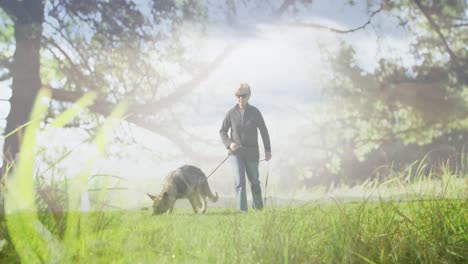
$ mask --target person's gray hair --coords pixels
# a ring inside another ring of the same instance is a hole
[[[239,88],[236,89],[235,95],[237,96],[242,94],[246,94],[250,96],[251,95],[251,91],[250,86],[248,83],[241,83],[239,87]]]

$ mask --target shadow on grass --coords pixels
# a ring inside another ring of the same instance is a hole
[[[246,214],[246,213],[238,211],[214,211],[212,212],[206,212],[205,215],[209,215],[218,216],[216,215],[222,216],[237,215]]]
[[[217,211],[215,210],[211,211],[207,211],[207,212],[203,214],[201,213],[197,214],[192,211],[185,210],[181,210],[177,211],[176,212],[175,209],[173,214],[169,214],[155,215],[153,216],[168,216],[187,217],[193,217],[212,216],[232,216],[236,215],[249,214],[242,212],[233,210],[231,211]]]

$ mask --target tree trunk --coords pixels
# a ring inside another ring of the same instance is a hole
[[[13,59],[13,64],[11,68],[12,78],[12,96],[10,99],[10,111],[7,118],[6,135],[28,122],[34,101],[41,86],[40,71],[40,52],[44,6],[43,1],[33,0],[13,1],[2,1],[0,6],[6,11],[14,22],[16,48]],[[6,163],[13,162],[19,152],[22,139],[22,128],[5,139],[3,150],[3,171],[6,167]]]

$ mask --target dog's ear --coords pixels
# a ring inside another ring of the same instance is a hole
[[[151,198],[149,199],[153,200],[157,197],[153,195],[147,193],[147,195]]]

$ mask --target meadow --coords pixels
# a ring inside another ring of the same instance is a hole
[[[150,211],[116,211],[85,213],[70,213],[67,220],[78,224],[76,230],[67,230],[62,238],[46,230],[32,214],[15,214],[6,218],[22,263],[46,262],[51,263],[465,263],[468,259],[468,200],[441,199],[435,200],[404,202],[381,201],[377,202],[315,204],[291,207],[273,208],[245,213],[238,213],[229,209],[211,209],[206,215],[195,215],[187,210],[179,210],[172,215],[152,216]],[[2,263],[19,262],[11,244],[6,244],[1,251]],[[25,221],[31,224],[30,230],[24,226]]]

